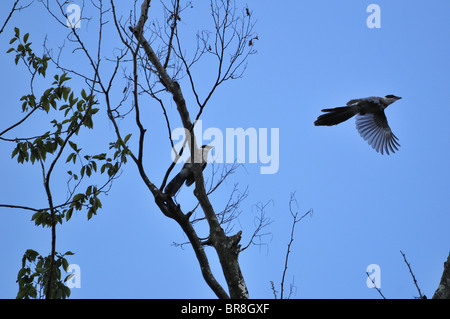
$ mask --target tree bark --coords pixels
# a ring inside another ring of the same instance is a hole
[[[450,299],[450,252],[446,262],[444,262],[444,269],[439,286],[438,287],[432,298],[433,299]]]

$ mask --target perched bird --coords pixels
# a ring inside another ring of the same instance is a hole
[[[361,136],[378,152],[382,154],[386,152],[389,156],[389,152],[395,153],[399,146],[398,139],[391,130],[388,124],[384,111],[385,107],[402,98],[394,95],[387,95],[384,97],[370,97],[350,100],[345,106],[321,110],[326,114],[321,114],[313,124],[317,126],[329,126],[336,125],[347,120],[356,114],[356,127]]]
[[[167,185],[164,190],[164,193],[168,194],[172,197],[177,193],[185,181],[187,187],[192,185],[195,180],[193,170],[193,163],[190,157],[185,163],[180,171]],[[207,159],[209,151],[214,147],[206,144],[201,146],[202,157],[201,161],[202,165],[202,170],[204,170],[207,164]]]

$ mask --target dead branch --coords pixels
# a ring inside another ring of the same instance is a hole
[[[300,222],[304,218],[309,215],[312,216],[312,210],[308,211],[299,217],[299,213],[295,210],[299,208],[298,207],[298,203],[295,197],[295,191],[291,195],[289,203],[289,210],[293,220],[291,229],[290,240],[287,246],[287,249],[285,257],[285,262],[280,285],[280,299],[283,299],[284,291],[285,278],[288,267],[288,263],[291,252],[291,247],[294,240],[294,236],[295,228],[296,224]],[[292,286],[291,284],[289,298],[292,292]],[[295,203],[296,209],[293,206]]]
[[[383,299],[386,299],[384,295],[382,293],[380,288],[376,286],[375,282],[372,278],[368,272],[366,272],[366,274],[371,281],[373,285],[373,286],[377,291]]]
[[[407,266],[412,277],[414,283],[418,291],[419,295],[418,299],[426,299],[426,296],[424,295],[422,295],[421,291],[418,285],[417,281],[413,272],[411,268],[411,266],[409,262],[407,261],[406,256],[400,249],[400,252],[404,259],[404,261]]]
[[[273,205],[273,200],[269,200],[266,204],[258,203],[254,206],[258,214],[254,219],[255,229],[247,245],[240,250],[243,251],[251,245],[258,245],[260,246],[265,244],[262,240],[263,237],[270,235],[270,233],[261,233],[261,231],[272,223],[272,220],[266,216],[266,208],[271,202]],[[258,241],[255,240],[258,239]]]
[[[5,21],[3,25],[0,29],[0,34],[3,32],[8,22],[11,18],[14,12],[16,11],[20,11],[24,9],[30,7],[34,0],[32,1],[28,4],[24,6],[22,6],[18,8],[16,8],[19,1],[20,0],[16,0]]]

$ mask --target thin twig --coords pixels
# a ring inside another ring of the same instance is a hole
[[[270,281],[271,285],[271,289],[273,293],[274,297],[274,299],[277,299],[277,292],[275,288],[274,282],[272,281]]]
[[[303,215],[299,218],[298,217],[298,212],[294,213],[292,205],[295,203],[298,209],[298,204],[296,199],[295,196],[295,192],[293,192],[292,194],[291,192],[291,197],[289,203],[289,207],[291,215],[293,218],[293,222],[291,230],[290,240],[287,247],[287,253],[286,251],[284,270],[283,269],[282,279],[280,285],[281,286],[280,299],[283,299],[284,288],[285,276],[287,271],[288,265],[289,256],[291,252],[291,246],[294,240],[294,233],[296,224],[302,220],[302,219],[308,215],[312,214],[312,210],[310,210]],[[292,288],[291,286],[291,290],[292,292]]]
[[[415,285],[417,289],[419,294],[419,298],[422,299],[426,298],[424,294],[423,296],[419,287],[416,279],[410,265],[407,260],[405,255],[400,249],[400,252],[402,255],[412,277]]]
[[[366,274],[371,281],[375,289],[376,289],[383,299],[387,299],[386,298],[382,293],[380,289],[380,288],[377,287],[374,281],[371,277],[369,273],[367,271]]]
[[[266,244],[262,242],[261,238],[265,236],[270,235],[270,233],[261,233],[262,229],[268,226],[273,222],[269,218],[265,216],[265,209],[268,204],[271,203],[273,204],[273,200],[269,200],[266,204],[259,203],[255,205],[256,210],[259,211],[259,215],[254,217],[255,223],[255,230],[252,235],[248,243],[245,247],[241,248],[241,252],[248,248],[251,244],[256,245],[264,245]],[[255,241],[256,237],[257,239],[258,237],[259,241],[257,244]]]
[[[167,69],[168,64],[170,59],[170,55],[172,50],[172,44],[173,38],[177,25],[177,23],[179,19],[179,0],[177,0],[175,3],[174,8],[174,12],[172,13],[173,23],[171,27],[171,32],[168,45],[167,48],[167,54],[166,59],[164,65],[164,69]]]
[[[16,1],[13,6],[13,7],[10,12],[1,29],[0,30],[0,34],[1,34],[6,26],[6,25],[10,19],[12,15],[16,9],[15,9],[19,1],[20,0],[16,0]]]

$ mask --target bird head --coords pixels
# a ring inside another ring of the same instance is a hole
[[[386,95],[384,99],[385,99],[387,105],[389,105],[398,100],[402,98],[391,94],[390,95]]]
[[[203,145],[200,147],[202,151],[203,160],[206,161],[207,161],[207,159],[209,152],[214,146],[210,145]]]

